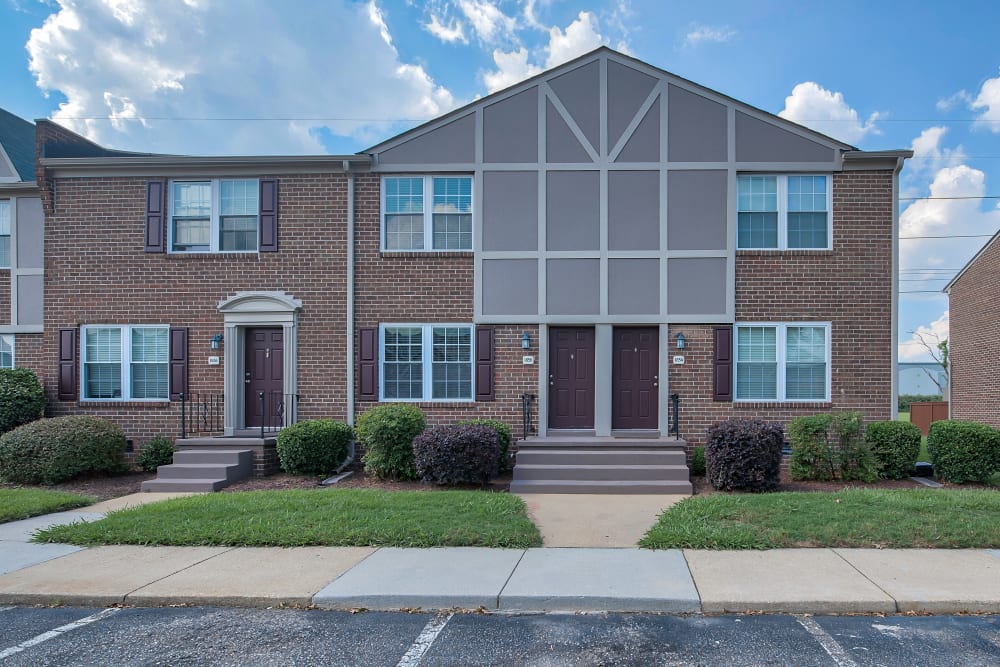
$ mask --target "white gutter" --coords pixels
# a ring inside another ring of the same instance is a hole
[[[354,257],[355,245],[354,235],[355,229],[355,210],[354,205],[355,177],[348,160],[343,160],[343,168],[347,176],[346,264],[347,274],[346,305],[346,326],[347,360],[346,369],[347,383],[346,392],[347,411],[346,420],[348,425],[354,427],[355,399],[355,370],[354,358],[355,354],[354,333],[355,311],[355,261]],[[338,474],[353,464],[356,454],[355,440],[352,436],[349,447],[348,457],[334,474]]]
[[[907,155],[898,155],[896,158],[897,162],[893,174],[892,191],[893,213],[892,238],[892,270],[891,343],[892,347],[891,390],[892,401],[890,415],[892,420],[896,420],[898,416],[898,351],[899,305],[899,220],[900,216],[898,195],[899,191],[899,175]]]

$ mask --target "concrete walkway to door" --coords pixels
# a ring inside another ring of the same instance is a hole
[[[529,516],[540,529],[545,547],[613,547],[622,548],[635,547],[638,541],[656,521],[661,513],[687,496],[682,494],[670,495],[637,494],[629,495],[590,494],[517,494],[525,501]]]

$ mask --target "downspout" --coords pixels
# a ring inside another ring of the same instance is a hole
[[[355,185],[354,174],[350,170],[350,164],[346,159],[343,163],[344,170],[347,175],[347,212],[346,267],[347,279],[346,302],[347,380],[347,424],[354,427],[355,399],[355,365],[354,361],[355,353],[354,331],[355,321],[355,218],[354,201]],[[337,475],[354,463],[356,451],[354,437],[350,442],[348,456],[344,463],[335,471]]]
[[[899,192],[899,175],[903,167],[905,158],[897,156],[897,163],[893,174],[892,193],[893,210],[892,241],[892,263],[891,330],[892,361],[891,372],[891,390],[892,402],[890,414],[891,420],[896,420],[898,416],[898,349],[899,305],[899,221],[900,217],[898,196]]]

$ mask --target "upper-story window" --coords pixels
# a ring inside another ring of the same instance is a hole
[[[448,251],[472,249],[472,176],[407,176],[403,177],[384,177],[382,185],[382,225],[383,249],[391,251],[414,251],[423,250]]]
[[[259,182],[255,179],[217,179],[200,181],[171,181],[170,206],[170,247],[172,252],[256,252],[258,247]]]
[[[83,330],[82,369],[82,399],[87,400],[169,400],[169,326],[84,326]]]
[[[740,175],[737,180],[738,200],[738,249],[831,249],[831,192],[829,175]]]
[[[0,268],[10,268],[10,249],[11,227],[11,209],[10,200],[0,200]]]

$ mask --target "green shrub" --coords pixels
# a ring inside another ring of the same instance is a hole
[[[23,424],[42,418],[45,404],[44,392],[38,379],[33,371],[21,368],[14,369],[0,369],[0,434],[5,433]]]
[[[168,465],[172,463],[175,449],[173,441],[167,437],[161,436],[157,436],[153,438],[142,447],[136,459],[137,464],[144,472],[155,472],[159,466]]]
[[[323,475],[333,471],[346,460],[353,435],[351,427],[344,423],[328,419],[318,419],[299,422],[285,428],[278,434],[276,447],[281,467],[284,471],[298,475]]]
[[[1000,431],[984,424],[969,421],[955,420],[942,420],[931,424],[927,442],[936,477],[949,482],[962,483],[969,481],[985,481],[1000,470]]]
[[[512,459],[510,450],[510,446],[512,435],[512,428],[500,420],[490,419],[473,419],[458,422],[458,425],[483,425],[491,428],[497,433],[499,444],[499,471],[502,472],[509,470],[512,466]]]
[[[898,411],[908,412],[910,409],[910,404],[918,402],[940,402],[944,400],[943,396],[939,394],[933,395],[919,395],[901,394],[898,398]]]
[[[417,475],[414,465],[413,440],[425,427],[425,419],[420,409],[415,405],[403,403],[391,403],[374,407],[359,417],[355,431],[358,441],[362,443],[365,449],[363,459],[366,473],[376,477],[401,480],[416,479]]]
[[[877,476],[877,463],[870,447],[863,439],[863,424],[859,412],[839,412],[794,418],[789,425],[789,438],[792,450],[789,466],[789,472],[792,478],[798,480],[832,480],[838,478],[845,480],[874,481]]]
[[[439,484],[486,483],[498,472],[499,435],[491,426],[479,424],[439,426],[428,428],[414,438],[413,449],[417,474],[422,480]]]
[[[920,450],[921,440],[921,430],[912,423],[895,421],[880,421],[868,424],[866,431],[866,439],[876,460],[879,476],[888,479],[901,479],[911,475]]]
[[[718,423],[709,428],[707,444],[705,448],[706,474],[709,481],[715,489],[723,490],[770,491],[778,488],[783,440],[783,430],[780,424],[767,423],[758,419],[739,418]]]
[[[7,482],[26,484],[53,484],[87,474],[120,474],[128,470],[124,462],[126,439],[120,427],[106,419],[92,416],[65,416],[48,419],[41,419],[21,426],[0,437],[0,477]]]
[[[705,476],[706,472],[705,447],[703,446],[697,446],[693,449],[690,470],[690,476]]]

